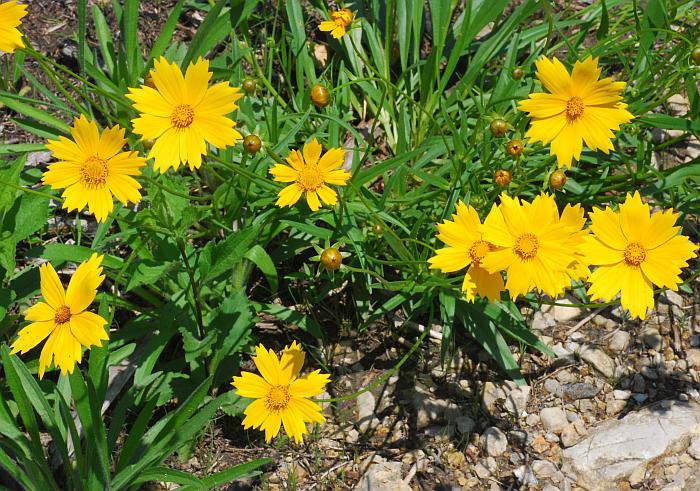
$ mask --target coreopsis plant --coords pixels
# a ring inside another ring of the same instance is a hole
[[[630,122],[633,118],[632,114],[626,110],[627,106],[622,100],[620,92],[626,84],[621,81],[615,82],[610,78],[599,79],[601,72],[597,58],[589,56],[583,62],[577,61],[570,75],[562,63],[556,57],[551,60],[543,56],[536,62],[537,70],[536,75],[548,93],[531,93],[529,98],[518,103],[518,108],[528,113],[531,119],[531,125],[526,134],[530,143],[540,141],[544,144],[550,144],[550,155],[556,155],[558,166],[570,167],[573,159],[579,160],[584,142],[589,149],[602,151],[607,154],[614,147],[611,140],[615,137],[611,130],[619,130],[621,124]]]
[[[332,11],[330,14],[331,20],[322,21],[318,27],[320,31],[329,32],[334,38],[338,39],[345,35],[348,27],[353,22],[353,15],[352,11],[346,8],[344,8],[337,11]]]
[[[307,431],[306,423],[321,423],[325,421],[319,405],[310,398],[323,393],[325,385],[329,382],[330,375],[320,373],[319,369],[301,377],[299,375],[304,363],[305,355],[297,341],[285,347],[280,359],[273,350],[267,350],[261,343],[256,349],[256,355],[252,358],[261,375],[243,371],[240,376],[233,377],[232,385],[236,388],[236,394],[243,397],[254,399],[244,411],[245,417],[242,423],[245,429],[252,428],[260,428],[265,434],[266,442],[270,442],[279,432],[282,424],[287,435],[297,443],[301,443]]]
[[[22,34],[17,28],[21,25],[23,17],[27,14],[26,10],[27,6],[12,0],[0,3],[0,50],[9,53],[13,53],[16,49],[25,47],[22,38]]]
[[[483,227],[477,212],[471,205],[467,206],[464,202],[459,201],[456,208],[456,213],[452,215],[452,220],[446,220],[442,223],[437,225],[439,233],[436,237],[448,246],[436,251],[436,255],[428,259],[431,269],[438,269],[444,272],[454,272],[467,268],[461,290],[465,293],[467,301],[473,302],[477,294],[483,298],[488,298],[490,302],[498,301],[505,286],[500,271],[492,272],[487,271],[481,266],[482,262],[495,248],[493,244],[483,239]]]
[[[25,353],[46,339],[40,355],[38,377],[42,378],[47,368],[51,366],[52,360],[60,370],[62,375],[73,372],[76,363],[81,363],[82,347],[101,346],[102,341],[109,338],[105,326],[107,322],[104,318],[87,310],[95,297],[97,289],[105,277],[102,273],[101,261],[103,257],[93,253],[90,259],[80,264],[74,273],[65,291],[55,270],[49,262],[40,266],[41,292],[44,300],[37,303],[25,311],[25,319],[32,322],[18,332],[18,336],[12,345],[12,353]]]
[[[234,144],[243,137],[234,127],[236,122],[225,116],[237,109],[236,101],[243,95],[238,87],[232,87],[228,81],[208,86],[213,73],[209,71],[209,61],[200,58],[189,66],[184,75],[178,66],[162,57],[154,62],[154,67],[150,74],[155,88],[143,85],[139,88],[130,88],[127,97],[132,100],[140,116],[132,120],[134,131],[145,140],[155,140],[147,156],[154,159],[154,168],[162,173],[171,167],[176,170],[185,162],[191,170],[201,167],[202,158],[207,152],[207,143],[220,149]]]
[[[505,270],[507,274],[506,288],[512,299],[534,288],[554,298],[561,289],[562,274],[568,274],[568,269],[576,259],[575,251],[582,238],[568,222],[562,223],[557,213],[552,213],[556,208],[553,197],[546,194],[539,195],[530,203],[501,193],[501,204],[493,208],[485,220],[483,227],[483,239],[497,247],[482,260],[483,268],[492,273]]]
[[[654,307],[653,286],[676,290],[681,282],[679,275],[689,259],[696,257],[696,246],[686,236],[679,234],[680,227],[674,226],[679,216],[671,209],[651,214],[648,204],[642,202],[639,192],[628,194],[616,213],[609,206],[604,209],[595,208],[590,215],[592,235],[586,237],[581,250],[587,262],[598,266],[589,278],[591,284],[588,293],[592,298],[610,301],[619,293],[622,307],[628,310],[632,316],[644,320],[647,310]]]
[[[303,154],[297,150],[291,150],[287,157],[287,162],[291,165],[277,164],[269,170],[275,181],[280,182],[291,183],[279,192],[279,197],[276,203],[279,207],[290,207],[296,203],[303,194],[311,211],[317,211],[321,206],[321,201],[332,206],[337,203],[337,193],[327,185],[344,186],[351,176],[348,172],[340,168],[344,161],[344,151],[340,148],[332,148],[322,155],[322,147],[315,138],[303,146]]]
[[[62,196],[64,198],[63,207],[68,210],[81,210],[87,205],[98,222],[103,222],[114,208],[112,195],[125,205],[130,201],[137,204],[141,199],[141,185],[132,177],[140,174],[140,170],[145,164],[145,160],[133,151],[120,151],[126,143],[124,136],[125,130],[117,126],[103,130],[101,134],[95,122],[87,119],[84,115],[79,115],[70,131],[73,140],[61,136],[56,140],[49,140],[46,146],[58,161],[48,166],[48,170],[43,175],[43,183],[55,189],[64,189]]]

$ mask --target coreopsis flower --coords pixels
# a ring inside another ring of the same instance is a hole
[[[21,33],[17,28],[21,23],[21,19],[27,14],[26,10],[27,6],[12,0],[0,3],[0,50],[9,53],[13,53],[16,49],[24,47]]]
[[[678,234],[680,227],[674,226],[679,216],[671,209],[651,215],[648,204],[642,202],[639,192],[633,195],[627,194],[625,202],[621,204],[617,213],[607,206],[605,210],[595,208],[590,215],[592,235],[587,237],[581,249],[587,262],[598,267],[590,276],[589,280],[591,284],[588,292],[591,298],[611,301],[619,292],[622,307],[628,310],[632,317],[645,318],[648,308],[654,307],[653,286],[677,290],[681,268],[687,266],[687,261],[695,256],[696,246],[685,236]]]
[[[505,270],[507,274],[506,288],[513,299],[534,288],[554,298],[561,289],[562,276],[576,259],[572,244],[578,240],[575,230],[559,219],[552,195],[540,194],[530,203],[502,194],[500,205],[492,210],[485,220],[483,227],[483,239],[493,244],[497,249],[489,253],[482,261],[482,267],[492,273]]]
[[[213,73],[209,71],[209,61],[200,59],[189,65],[184,76],[178,66],[162,57],[154,62],[154,68],[150,73],[155,89],[144,84],[139,88],[130,88],[127,97],[131,99],[140,116],[132,120],[134,131],[145,140],[155,140],[147,156],[154,159],[154,168],[163,173],[171,167],[177,170],[181,164],[187,163],[191,170],[200,168],[203,156],[207,153],[207,143],[219,149],[234,144],[243,137],[234,127],[236,123],[226,116],[237,108],[236,101],[243,95],[238,87],[231,87],[228,81],[208,86]]]
[[[351,176],[348,172],[340,168],[344,161],[344,151],[340,148],[331,148],[321,157],[322,147],[315,138],[303,146],[303,154],[296,150],[291,150],[287,157],[287,162],[291,165],[277,164],[268,171],[273,175],[275,181],[292,183],[281,190],[276,204],[281,207],[294,205],[304,193],[308,204],[312,211],[317,211],[321,205],[319,199],[330,206],[335,205],[337,201],[337,193],[327,185],[344,186]]]
[[[619,130],[620,124],[630,122],[634,116],[626,110],[627,105],[622,100],[620,93],[626,82],[613,82],[611,78],[598,79],[602,71],[598,64],[598,58],[587,57],[583,62],[577,61],[570,75],[562,63],[554,57],[552,61],[543,56],[536,62],[538,79],[549,93],[531,93],[528,99],[518,102],[518,109],[526,111],[531,118],[531,125],[525,136],[532,142],[540,141],[544,144],[550,144],[550,155],[556,155],[558,166],[571,166],[572,159],[580,160],[583,141],[591,150],[601,150],[606,154],[614,148],[611,140],[615,137],[611,130]]]
[[[438,224],[438,238],[448,246],[436,251],[436,255],[428,259],[431,269],[438,269],[444,272],[454,272],[467,268],[461,290],[465,293],[468,302],[473,302],[476,294],[493,302],[500,299],[500,295],[504,288],[504,283],[500,272],[490,273],[481,266],[482,261],[495,249],[494,245],[482,238],[482,225],[476,210],[460,201],[457,205],[456,213],[452,215],[452,220],[445,220],[442,224]]]
[[[65,292],[55,269],[49,262],[40,266],[40,288],[44,301],[40,301],[25,311],[25,319],[32,323],[19,331],[18,337],[12,345],[12,353],[26,353],[48,337],[42,349],[39,360],[39,379],[43,378],[46,369],[53,362],[61,370],[61,374],[72,373],[76,363],[80,363],[82,356],[82,347],[101,346],[103,340],[108,340],[108,334],[105,328],[107,321],[99,315],[86,310],[94,300],[97,288],[104,279],[101,263],[103,257],[93,253],[90,259],[80,264],[74,273]]]
[[[325,385],[329,382],[330,375],[321,373],[318,369],[302,377],[299,376],[305,360],[305,354],[298,343],[294,342],[289,346],[285,347],[280,360],[272,350],[268,350],[261,344],[256,349],[256,355],[252,359],[262,376],[249,372],[241,372],[241,376],[233,378],[232,384],[236,389],[236,395],[254,399],[244,411],[245,417],[242,423],[245,429],[258,428],[265,432],[266,443],[278,434],[282,423],[288,436],[298,443],[303,442],[303,435],[307,433],[306,423],[321,423],[325,421],[319,405],[309,398],[323,393]]]
[[[127,143],[124,137],[125,130],[117,126],[100,131],[94,121],[90,121],[82,114],[70,129],[73,140],[60,136],[58,140],[49,140],[46,146],[58,161],[49,165],[42,178],[43,183],[57,189],[65,188],[62,194],[64,199],[63,208],[80,211],[87,205],[98,222],[103,222],[114,208],[112,195],[125,205],[129,202],[138,203],[141,199],[141,186],[132,176],[140,174],[140,170],[145,164],[145,160],[133,151],[121,152],[122,147]]]
[[[352,11],[346,8],[343,8],[338,11],[334,11],[330,13],[331,20],[321,22],[319,25],[319,30],[324,31],[330,31],[332,36],[337,39],[341,38],[346,32],[347,27],[353,22],[353,15]]]
[[[555,208],[557,219],[569,229],[571,233],[566,245],[574,251],[574,259],[567,268],[566,272],[557,274],[560,281],[560,288],[555,296],[563,294],[565,289],[570,287],[572,281],[577,281],[586,280],[590,274],[589,268],[581,249],[584,239],[589,233],[588,229],[583,228],[586,221],[583,210],[580,204],[573,205],[567,204],[561,213],[561,217]]]

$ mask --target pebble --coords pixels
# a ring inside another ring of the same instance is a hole
[[[556,395],[558,395],[558,393],[560,389],[560,385],[558,381],[552,378],[548,379],[544,382],[544,386],[545,390],[551,394]]]
[[[584,423],[581,419],[579,419],[567,425],[563,430],[561,434],[561,441],[562,445],[566,448],[570,447],[574,445],[583,439],[588,433]]]
[[[504,453],[507,448],[507,437],[498,427],[489,427],[482,433],[481,440],[484,442],[486,450],[489,456],[495,457]]]
[[[613,416],[623,411],[627,405],[627,400],[623,400],[613,399],[614,400],[607,401],[605,411],[608,416]]]
[[[647,326],[642,330],[641,335],[641,339],[644,345],[656,351],[662,351],[663,347],[663,338],[657,329],[649,326]]]
[[[632,397],[634,398],[636,402],[640,403],[640,404],[647,400],[649,396],[647,394],[635,393]]]
[[[609,349],[614,352],[621,352],[625,351],[628,347],[630,342],[631,337],[629,333],[625,331],[616,331],[611,337],[608,346]]]
[[[540,417],[542,424],[546,431],[550,431],[556,433],[560,433],[568,423],[568,421],[565,413],[560,407],[551,407],[549,408],[545,408],[540,411]]]
[[[659,377],[659,375],[656,370],[655,370],[648,366],[645,366],[641,368],[640,373],[646,378],[652,380],[657,380]]]
[[[600,391],[601,389],[589,383],[575,383],[573,384],[566,384],[561,389],[561,396],[566,400],[570,400],[589,399],[595,397]]]
[[[537,485],[538,481],[533,472],[530,466],[522,465],[515,469],[513,473],[522,486],[526,486]]]
[[[552,327],[556,325],[556,321],[552,315],[541,311],[536,311],[533,316],[531,327],[534,330],[541,331],[547,328]]]
[[[689,343],[691,347],[696,347],[700,346],[700,335],[696,334],[694,334],[689,337]]]
[[[619,400],[625,401],[629,399],[631,396],[632,392],[628,390],[615,390],[614,389],[613,394],[614,399]]]
[[[700,349],[696,348],[693,348],[686,351],[686,360],[690,366],[696,369],[700,368]]]
[[[472,433],[475,426],[474,420],[468,416],[462,415],[463,416],[458,416],[455,420],[456,427],[459,432],[465,435]]]
[[[632,381],[631,390],[634,392],[638,393],[642,393],[645,391],[646,387],[646,383],[643,376],[640,374],[635,374]]]
[[[690,456],[697,460],[700,460],[700,436],[694,436],[691,441],[687,451]]]
[[[573,307],[574,302],[569,297],[563,297],[565,298],[558,299],[555,306],[549,306],[545,311],[551,314],[555,321],[562,323],[572,321],[581,316],[584,311],[578,307]]]
[[[613,359],[600,349],[589,345],[582,347],[580,354],[581,358],[603,375],[608,378],[612,378],[614,376],[615,366]]]
[[[559,472],[555,464],[547,460],[535,460],[531,465],[532,471],[537,478],[550,478]]]
[[[361,431],[365,432],[371,428],[378,426],[379,422],[375,415],[376,404],[376,400],[372,392],[368,391],[363,393],[362,393],[357,397],[356,402],[358,410],[358,424]]]

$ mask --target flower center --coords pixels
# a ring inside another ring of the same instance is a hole
[[[64,305],[60,307],[56,311],[54,319],[55,323],[59,325],[68,322],[71,317],[70,307]]]
[[[343,27],[347,27],[352,22],[353,16],[352,12],[348,9],[341,9],[340,11],[334,12],[330,15],[335,23]]]
[[[94,155],[85,160],[80,170],[80,174],[83,181],[88,187],[103,187],[109,174],[109,171],[107,161],[96,155]]]
[[[191,106],[186,104],[183,104],[176,107],[171,115],[171,123],[175,128],[179,129],[183,129],[188,127],[192,124],[195,115],[194,110]]]
[[[298,184],[306,191],[314,191],[321,187],[324,182],[319,169],[317,165],[305,165],[299,173]]]
[[[537,237],[531,233],[525,233],[519,237],[516,241],[514,248],[515,253],[523,260],[528,260],[534,258],[536,255],[538,250],[539,244]]]
[[[574,96],[567,101],[566,108],[566,114],[567,120],[572,121],[576,120],[583,114],[584,110],[584,105],[583,101],[580,97]]]
[[[287,388],[283,386],[278,385],[271,388],[268,393],[266,403],[266,407],[270,410],[278,411],[286,408],[287,407],[291,397]]]
[[[646,251],[644,247],[639,243],[635,242],[627,245],[623,253],[624,261],[630,266],[638,266],[645,260],[646,256]]]
[[[471,246],[469,250],[469,254],[475,266],[477,267],[484,258],[492,249],[492,245],[490,242],[482,240],[478,240]]]

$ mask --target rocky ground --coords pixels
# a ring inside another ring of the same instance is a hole
[[[353,400],[325,409],[329,421],[303,447],[282,445],[272,452],[277,462],[265,473],[262,489],[348,489],[382,491],[486,489],[591,490],[626,489],[675,490],[700,488],[700,319],[697,298],[668,291],[660,296],[656,311],[642,323],[623,320],[619,308],[591,312],[572,307],[546,307],[532,314],[532,327],[557,354],[556,360],[527,354],[523,366],[529,385],[519,387],[497,371],[486,355],[472,345],[458,353],[447,368],[440,367],[437,356],[431,357],[427,346],[420,360],[389,378],[385,384]],[[373,356],[367,356],[367,340],[338,344],[335,357],[344,374],[335,380],[336,396],[366,386],[386,372],[384,368],[400,357],[401,339],[379,341]]]

